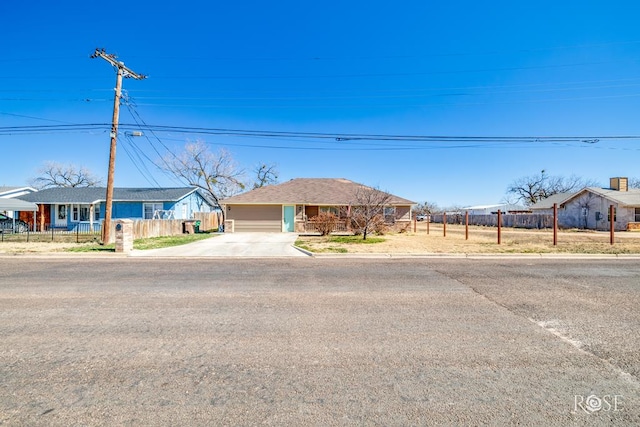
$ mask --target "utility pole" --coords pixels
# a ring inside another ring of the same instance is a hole
[[[110,150],[108,172],[106,196],[105,209],[105,216],[102,229],[102,236],[103,244],[108,244],[110,237],[110,226],[112,215],[113,189],[114,183],[115,162],[120,103],[123,78],[133,78],[139,80],[145,79],[146,75],[138,74],[125,66],[123,62],[117,61],[117,57],[113,54],[107,54],[104,49],[100,49],[96,48],[95,52],[89,57],[94,58],[102,58],[116,68],[117,72],[111,133],[110,134]]]

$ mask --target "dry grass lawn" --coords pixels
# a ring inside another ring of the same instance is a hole
[[[570,230],[561,230],[558,234],[558,246],[553,246],[553,230],[502,229],[500,246],[497,242],[497,228],[469,226],[469,239],[465,240],[465,225],[447,225],[445,238],[442,224],[430,224],[428,235],[426,223],[418,223],[416,231],[407,233],[388,234],[383,236],[384,242],[370,244],[354,243],[337,243],[331,241],[331,237],[311,236],[300,236],[297,244],[313,252],[379,253],[406,254],[452,253],[457,254],[501,253],[567,253],[590,254],[640,254],[640,232],[616,232],[614,245],[610,245],[610,236],[608,232],[601,232]]]
[[[497,228],[469,226],[469,239],[465,240],[464,226],[447,224],[446,238],[443,234],[442,224],[430,224],[428,235],[426,223],[418,223],[415,232],[382,235],[383,242],[365,244],[332,242],[331,237],[309,236],[300,236],[297,243],[302,247],[316,253],[358,253],[371,254],[375,253],[404,254],[434,254],[451,253],[455,254],[544,253],[611,254],[640,254],[640,232],[616,232],[614,245],[609,244],[609,232],[566,230],[558,232],[558,246],[553,246],[553,230],[502,229],[502,243],[497,245]],[[63,242],[59,241],[25,242],[23,237],[15,236],[23,241],[8,241],[0,242],[0,254],[64,252],[71,248],[87,245],[95,245],[95,243],[76,243],[72,241]]]

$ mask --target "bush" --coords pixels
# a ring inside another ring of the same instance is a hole
[[[311,218],[311,221],[314,222],[316,230],[323,236],[325,236],[329,234],[335,230],[339,219],[336,215],[330,212],[322,212],[317,215]]]

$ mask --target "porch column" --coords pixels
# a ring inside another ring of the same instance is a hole
[[[89,210],[89,214],[90,230],[92,232],[94,231],[93,227],[93,223],[95,207],[94,204],[90,204]]]

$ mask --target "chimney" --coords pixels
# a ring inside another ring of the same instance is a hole
[[[610,178],[610,187],[611,189],[623,192],[627,192],[628,190],[628,178],[626,177],[613,177],[615,178]]]

